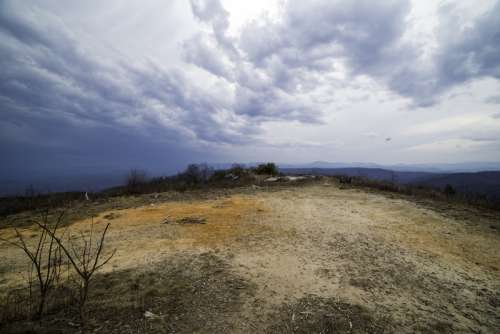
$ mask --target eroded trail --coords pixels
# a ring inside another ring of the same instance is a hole
[[[382,196],[351,190],[312,187],[300,192],[286,191],[280,196],[270,196],[264,200],[272,213],[265,222],[286,231],[285,237],[264,241],[258,251],[242,254],[235,259],[244,266],[244,271],[261,289],[261,295],[266,296],[267,305],[286,302],[311,294],[326,298],[337,298],[355,304],[367,306],[372,310],[392,317],[398,328],[396,332],[447,332],[471,332],[475,331],[494,332],[499,328],[500,267],[499,236],[483,222],[477,225],[473,216],[457,221],[406,201],[388,199]]]
[[[95,312],[107,316],[107,324],[99,329],[109,332],[140,329],[147,332],[279,332],[288,333],[327,332],[376,332],[495,333],[500,330],[500,238],[498,217],[486,217],[467,211],[460,217],[421,206],[409,201],[354,189],[342,189],[335,185],[314,184],[310,186],[285,189],[273,192],[259,191],[211,200],[157,203],[143,207],[103,212],[94,220],[97,226],[112,222],[108,246],[119,249],[117,255],[99,278],[95,293],[102,297],[95,309],[106,308],[107,312]],[[3,244],[0,249],[8,264],[2,267],[1,289],[18,284],[23,258],[15,251]],[[89,220],[72,223],[71,230],[87,229]],[[201,224],[183,224],[183,218],[200,218]],[[144,309],[159,315],[154,319],[143,319]],[[0,230],[3,237],[14,236],[11,227]],[[29,227],[22,232],[28,236],[35,232]],[[106,297],[111,290],[115,297]],[[95,317],[96,325],[103,320]]]

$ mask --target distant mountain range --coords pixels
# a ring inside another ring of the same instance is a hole
[[[424,185],[436,188],[442,189],[448,184],[452,186],[460,193],[469,193],[485,195],[491,199],[496,200],[500,200],[500,171],[490,171],[459,173],[442,173],[415,171],[401,171],[376,168],[280,168],[281,171],[287,174],[305,174],[328,175],[342,175],[362,177],[375,180],[388,181],[403,184]]]
[[[490,171],[488,172],[464,173],[456,173],[444,175],[437,175],[419,180],[418,183],[423,184],[443,189],[448,184],[452,185],[458,192],[465,193],[473,193],[486,195],[492,199],[500,200],[500,171]]]
[[[287,174],[343,175],[365,177],[370,179],[388,181],[404,184],[424,185],[442,189],[448,184],[452,185],[458,192],[465,193],[483,194],[494,200],[500,200],[500,162],[477,162],[422,164],[405,164],[383,165],[372,163],[348,163],[336,162],[316,161],[311,163],[297,164],[278,163],[280,170]],[[221,164],[209,164],[216,169],[226,169],[232,167],[231,162]],[[243,165],[250,167],[256,166],[260,162],[251,162]]]
[[[124,184],[127,171],[113,171],[115,172],[87,174],[86,173],[78,174],[71,174],[48,177],[40,176],[32,176],[31,178],[23,179],[18,178],[14,179],[0,179],[0,196],[20,195],[24,195],[28,187],[32,186],[35,192],[43,194],[56,192],[77,191],[86,191],[90,192],[104,190],[102,189]]]
[[[375,180],[388,181],[405,184],[416,183],[420,181],[438,176],[443,176],[449,174],[441,174],[426,172],[396,171],[378,168],[314,168],[280,168],[280,170],[286,174],[302,174],[325,175],[342,175],[363,177]]]
[[[339,162],[316,161],[309,163],[300,163],[296,164],[282,163],[276,163],[281,168],[320,168],[324,169],[339,168],[365,168],[380,169],[396,171],[424,172],[437,173],[453,173],[468,172],[491,171],[500,171],[500,162],[476,162],[454,163],[415,164],[382,164],[358,162],[347,162],[349,163]],[[228,169],[235,163],[211,163],[208,165],[215,169]],[[253,167],[263,162],[249,162],[241,164],[247,167]]]
[[[444,164],[407,164],[383,165],[372,163],[351,163],[316,161],[311,163],[295,164],[276,163],[281,170],[290,172],[307,171],[322,174],[332,175],[341,173],[356,176],[362,176],[379,180],[390,180],[403,183],[420,183],[438,187],[442,187],[447,183],[451,184],[460,191],[475,191],[483,193],[494,194],[500,193],[498,186],[500,162],[475,162]],[[75,171],[66,173],[56,173],[50,176],[44,175],[32,175],[25,178],[13,178],[8,175],[0,175],[0,196],[23,194],[29,185],[33,185],[37,192],[45,193],[50,192],[73,191],[98,191],[113,186],[122,185],[128,172],[126,169],[97,173],[79,173]],[[209,163],[208,165],[215,169],[229,169],[234,163]],[[150,176],[168,175],[173,173],[161,173],[162,167],[158,166]],[[248,167],[256,166],[260,162],[252,162],[242,164]]]
[[[279,168],[376,168],[395,171],[429,172],[434,173],[453,173],[468,172],[491,171],[500,171],[500,162],[476,162],[454,163],[417,164],[392,164],[385,165],[373,163],[359,163],[355,162],[349,163],[336,162],[314,161],[316,162],[301,164],[279,164]]]

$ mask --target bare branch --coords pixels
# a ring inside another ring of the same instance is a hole
[[[22,250],[29,259],[31,263],[29,271],[29,285],[30,297],[32,296],[33,274],[34,270],[36,273],[37,281],[40,297],[38,303],[38,309],[36,313],[37,318],[41,317],[43,313],[48,293],[53,288],[53,284],[57,276],[60,271],[60,267],[62,263],[59,248],[55,245],[53,237],[55,235],[58,226],[62,219],[62,213],[59,217],[52,232],[48,226],[48,213],[41,215],[41,222],[35,222],[40,229],[38,236],[38,240],[33,250],[28,246],[23,236],[19,230],[15,228],[17,242],[12,241],[0,238],[0,240]],[[46,240],[50,235],[50,241]],[[45,247],[48,242],[48,249]],[[31,298],[30,303],[31,306]]]
[[[103,260],[101,258],[105,242],[104,242],[110,225],[108,222],[96,244],[95,252],[92,241],[94,232],[94,224],[92,219],[89,233],[87,237],[83,232],[80,232],[81,242],[82,247],[77,250],[68,232],[69,249],[63,242],[61,238],[56,235],[56,228],[52,232],[45,224],[39,224],[40,227],[58,244],[60,248],[68,258],[75,271],[76,271],[80,278],[79,290],[80,302],[80,315],[82,322],[84,317],[84,307],[88,294],[91,279],[95,272],[107,264],[116,253],[116,249],[108,256]]]

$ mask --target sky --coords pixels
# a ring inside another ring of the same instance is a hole
[[[158,172],[172,172],[191,162],[275,161],[285,163],[303,163],[313,161],[371,162],[384,164],[407,163],[451,163],[473,161],[500,161],[500,1],[484,0],[439,1],[303,0],[178,0],[108,1],[0,0],[0,153],[2,158],[0,177],[25,177],[35,175],[61,175],[70,171],[111,171],[115,169],[141,168]]]

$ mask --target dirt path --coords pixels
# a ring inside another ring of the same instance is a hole
[[[258,246],[258,251],[242,253],[236,257],[236,262],[242,265],[244,274],[260,286],[260,296],[265,296],[266,303],[257,306],[279,304],[311,294],[327,298],[338,298],[389,314],[398,327],[398,332],[431,331],[470,332],[493,332],[500,327],[499,299],[500,295],[500,236],[487,226],[470,227],[464,222],[457,222],[407,201],[388,199],[379,195],[369,194],[354,190],[340,190],[334,187],[311,187],[298,192],[292,191],[263,198],[272,213],[262,223],[288,231],[283,238],[270,238]]]
[[[500,328],[500,220],[466,212],[459,218],[408,201],[353,189],[341,189],[335,185],[316,185],[286,189],[276,192],[257,191],[253,194],[237,195],[213,200],[168,202],[130,209],[103,212],[94,220],[97,227],[112,222],[108,246],[119,250],[104,275],[118,275],[117,283],[148,276],[152,283],[143,287],[155,290],[150,305],[147,297],[141,308],[148,307],[167,318],[149,326],[151,332],[271,332],[296,333],[337,331],[342,332],[373,332],[498,333]],[[7,264],[2,267],[0,287],[4,289],[19,282],[22,258],[17,252],[2,244],[0,251]],[[205,224],[179,224],[175,222],[187,217],[205,218]],[[186,297],[199,282],[205,282],[194,302]],[[88,229],[88,220],[73,223],[71,230]],[[179,277],[172,278],[175,271],[189,285],[178,287]],[[4,228],[0,232],[3,237],[13,235],[12,229]],[[181,313],[179,304],[196,308]],[[189,327],[196,315],[201,327]],[[174,297],[179,299],[175,307],[169,301]],[[175,268],[163,274],[164,266]],[[32,227],[23,232],[32,236]],[[222,300],[215,306],[214,300]]]

